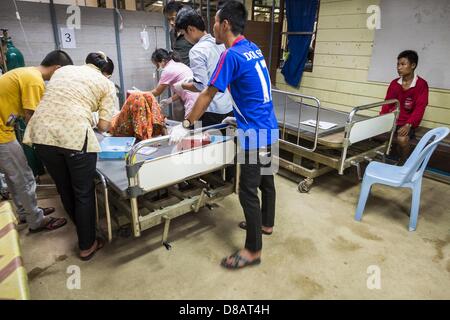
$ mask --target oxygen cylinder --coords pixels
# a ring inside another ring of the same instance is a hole
[[[25,66],[24,59],[24,58],[20,50],[15,47],[11,39],[12,38],[8,38],[7,43],[7,53],[6,51],[7,66],[8,70],[11,70],[16,68],[23,67]]]

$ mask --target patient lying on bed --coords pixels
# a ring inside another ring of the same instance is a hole
[[[129,137],[133,136],[140,140],[145,140],[154,137],[167,134],[165,123],[165,117],[158,103],[153,95],[149,92],[137,91],[133,91],[126,100],[120,112],[112,119],[110,131],[108,131],[111,135],[119,137]]]

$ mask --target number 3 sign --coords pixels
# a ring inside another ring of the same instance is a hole
[[[60,29],[61,33],[61,40],[62,48],[76,48],[75,32],[73,28],[62,28]]]

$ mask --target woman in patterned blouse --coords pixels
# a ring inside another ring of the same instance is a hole
[[[96,236],[96,214],[94,180],[96,172],[97,152],[102,151],[92,128],[93,121],[92,112],[98,112],[99,116],[97,127],[100,131],[105,132],[109,129],[111,120],[114,112],[117,98],[114,84],[108,78],[112,75],[114,68],[113,62],[103,52],[89,53],[86,59],[86,64],[82,66],[67,66],[58,69],[48,83],[45,94],[27,127],[24,138],[24,143],[33,144],[37,152],[55,183],[66,211],[76,226],[80,251],[79,256],[82,260],[89,260],[105,243]]]

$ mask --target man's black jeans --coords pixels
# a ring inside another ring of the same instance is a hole
[[[245,159],[244,163],[240,163],[240,170],[239,197],[242,208],[243,208],[246,221],[246,237],[245,248],[253,253],[262,250],[262,226],[269,227],[274,227],[276,193],[275,189],[273,172],[269,173],[271,165],[271,151],[270,147],[267,149],[262,149],[258,151],[245,151]],[[262,197],[261,206],[258,195],[258,187],[261,191]]]
[[[88,153],[84,151],[76,151],[53,146],[35,144],[35,149],[50,175],[54,181],[61,198],[64,208],[76,225],[79,245],[80,250],[86,250],[92,247],[96,239],[96,216],[95,189],[94,180],[96,172],[97,153]],[[86,143],[83,149],[86,150]]]

